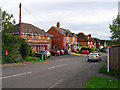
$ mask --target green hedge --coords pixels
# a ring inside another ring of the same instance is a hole
[[[5,63],[15,63],[25,60],[29,54],[30,50],[29,44],[25,41],[26,40],[18,36],[10,35],[6,34],[2,34],[2,61],[3,65]],[[5,55],[5,50],[8,50],[8,55]]]
[[[86,46],[82,46],[81,50],[87,50],[91,53],[93,51],[95,51],[95,48],[91,48]]]

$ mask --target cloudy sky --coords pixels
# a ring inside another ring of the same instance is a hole
[[[76,33],[82,32],[86,34],[92,34],[92,36],[97,38],[104,39],[110,39],[110,35],[109,24],[111,24],[114,17],[115,19],[118,13],[118,1],[120,0],[0,0],[0,7],[3,9],[1,10],[6,10],[8,13],[13,14],[16,21],[18,24],[19,18],[19,4],[21,1],[22,5],[22,22],[32,24],[46,31],[52,26],[56,26],[56,23],[59,21],[61,25],[62,28],[65,28],[71,30],[72,32],[78,34]]]

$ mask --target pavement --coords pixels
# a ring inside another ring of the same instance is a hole
[[[56,60],[45,61],[22,65],[17,65],[7,66],[3,66],[2,71],[2,77],[0,77],[1,81],[2,79],[2,84],[3,88],[84,88],[88,80],[92,77],[96,75],[98,70],[105,64],[106,60],[106,55],[103,55],[103,58],[101,62],[87,62],[87,56],[66,55],[61,55],[63,56],[52,56],[51,58],[55,59]]]

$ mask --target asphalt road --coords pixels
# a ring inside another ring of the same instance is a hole
[[[103,57],[101,62],[87,62],[87,56],[78,56],[68,55],[66,56],[54,56],[50,57],[55,59],[56,60],[45,61],[32,64],[26,64],[14,66],[10,66],[4,67],[2,69],[2,77],[0,77],[1,80],[2,78],[2,88],[84,88],[84,85],[85,87],[87,81],[93,76],[97,74],[97,70],[105,64],[106,60],[106,55],[102,55]]]

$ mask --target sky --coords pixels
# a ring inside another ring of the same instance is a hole
[[[9,14],[13,14],[17,24],[19,21],[19,3],[22,3],[22,17],[21,21],[25,23],[29,23],[34,25],[41,29],[43,29],[46,31],[48,31],[52,26],[56,26],[57,22],[60,22],[60,27],[63,28],[68,29],[74,33],[79,34],[77,33],[82,32],[86,34],[86,35],[91,34],[93,38],[94,37],[101,39],[110,39],[110,33],[109,24],[112,24],[112,20],[117,17],[118,11],[118,1],[120,0],[1,0],[0,2],[0,6],[2,9],[2,11],[6,10]]]

